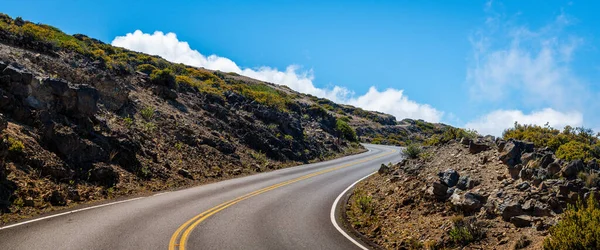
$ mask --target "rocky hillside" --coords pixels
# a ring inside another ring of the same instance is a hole
[[[589,204],[590,213],[580,218],[574,216],[584,210],[568,210],[568,205],[575,205],[579,200],[599,198],[600,170],[597,160],[590,158],[571,158],[574,154],[565,155],[548,147],[535,147],[534,143],[512,139],[507,140],[490,137],[479,137],[474,139],[451,140],[432,147],[406,151],[407,155],[412,157],[392,166],[382,165],[378,173],[358,184],[348,204],[347,216],[353,228],[384,249],[459,249],[465,247],[469,249],[540,249],[544,247],[550,249],[594,249],[589,247],[599,243],[597,229],[583,229],[588,225],[596,225],[600,220],[600,210]],[[553,133],[543,135],[547,142],[557,138],[567,139],[555,146],[569,145],[581,138],[589,138],[588,145],[597,142],[597,138],[581,129],[579,134],[571,130],[565,133],[546,128]],[[538,138],[544,133],[530,133],[539,129],[517,127],[504,133],[508,137],[525,134],[532,135],[529,139]],[[559,222],[565,211],[569,211],[564,223]]]

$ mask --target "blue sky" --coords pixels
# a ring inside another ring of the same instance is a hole
[[[264,80],[287,85],[299,91],[395,115],[399,119],[408,117],[472,128],[481,132],[498,135],[515,121],[539,124],[587,126],[598,130],[600,121],[596,112],[600,105],[600,64],[598,46],[600,16],[596,15],[600,5],[593,1],[328,1],[187,1],[179,1],[175,4],[157,1],[56,1],[6,1],[0,11],[12,16],[53,25],[68,33],[82,33],[115,45],[162,56],[169,60],[226,71],[233,71]]]

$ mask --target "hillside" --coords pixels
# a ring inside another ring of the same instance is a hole
[[[112,46],[84,35],[68,35],[53,27],[0,15],[0,157],[0,211],[3,223],[42,212],[91,201],[187,186],[357,153],[364,150],[357,140],[378,143],[405,143],[416,138],[421,139],[433,130],[421,131],[418,126],[434,126],[426,122],[407,120],[398,123],[393,116],[364,110],[296,92],[284,86],[259,81],[235,74],[171,63],[161,58]]]
[[[347,218],[354,229],[384,249],[596,249],[600,244],[598,233],[600,188],[600,168],[597,161],[600,156],[600,139],[590,129],[566,127],[562,132],[554,128],[515,124],[514,128],[506,130],[503,138],[469,136],[456,138],[427,147],[405,150],[407,159],[393,166],[382,165],[378,173],[358,184],[347,206]]]

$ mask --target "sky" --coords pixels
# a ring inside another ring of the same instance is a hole
[[[551,126],[561,128],[567,125],[588,127],[600,132],[600,86],[599,15],[600,3],[593,1],[516,0],[510,1],[288,1],[180,1],[168,3],[163,1],[38,1],[4,1],[0,11],[14,17],[52,25],[69,34],[82,33],[119,47],[161,56],[168,60],[211,69],[238,73],[265,81],[286,85],[297,91],[327,98],[337,102],[392,114],[398,119],[410,118],[443,123],[476,130],[482,134],[500,135],[515,122]]]

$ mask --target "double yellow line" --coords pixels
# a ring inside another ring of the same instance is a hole
[[[366,162],[392,154],[396,152],[396,150],[392,150],[392,151],[358,161],[336,167],[323,170],[280,183],[267,187],[258,190],[239,197],[235,199],[222,203],[192,218],[179,227],[172,236],[169,243],[169,250],[175,250],[177,249],[182,250],[186,249],[187,240],[192,231],[203,221],[215,214],[241,201],[277,188],[316,176],[340,169]],[[178,242],[179,237],[179,244]]]

